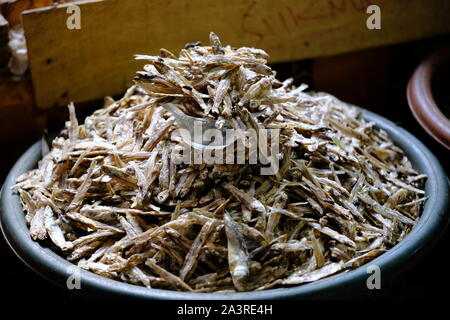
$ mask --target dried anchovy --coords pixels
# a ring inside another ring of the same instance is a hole
[[[105,97],[105,105],[87,118],[82,126],[78,123],[73,104],[69,104],[70,118],[60,136],[53,140],[51,151],[44,155],[37,168],[19,177],[15,186],[21,197],[32,239],[46,243],[75,264],[103,276],[148,287],[199,292],[221,292],[263,290],[279,286],[297,285],[314,281],[361,265],[393,247],[411,230],[420,215],[424,198],[423,183],[426,177],[416,172],[402,150],[393,144],[386,132],[365,121],[359,111],[324,93],[306,93],[306,86],[293,87],[291,78],[281,83],[267,64],[268,55],[261,49],[224,47],[215,33],[210,35],[211,45],[187,44],[178,57],[164,48],[159,56],[136,56],[149,62],[135,79],[135,83],[119,101]],[[259,165],[176,164],[171,151],[183,147],[174,118],[161,105],[169,102],[177,104],[182,112],[192,116],[215,120],[219,129],[227,120],[233,127],[280,129],[280,170],[274,176],[260,176]]]

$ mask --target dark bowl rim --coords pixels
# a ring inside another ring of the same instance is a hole
[[[280,288],[257,292],[221,293],[195,293],[147,288],[105,278],[85,270],[81,270],[81,286],[96,297],[107,296],[130,299],[144,299],[207,300],[254,300],[302,298],[307,299],[328,296],[330,292],[345,292],[357,283],[365,283],[368,277],[367,266],[376,265],[380,267],[382,274],[390,279],[409,268],[423,258],[431,249],[445,231],[449,220],[449,186],[446,174],[436,157],[415,137],[392,122],[372,112],[361,109],[366,120],[375,122],[377,127],[386,131],[398,146],[404,149],[415,169],[428,175],[425,187],[428,198],[421,217],[411,232],[398,244],[369,263],[358,268],[311,283],[287,288]],[[47,248],[32,240],[29,235],[19,197],[11,188],[19,175],[35,166],[40,157],[40,142],[35,142],[19,159],[11,170],[5,181],[1,194],[0,204],[2,209],[0,219],[2,232],[9,245],[20,259],[33,270],[50,281],[64,287],[66,279],[74,265]]]

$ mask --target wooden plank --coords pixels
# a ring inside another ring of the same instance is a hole
[[[8,37],[8,22],[0,13],[0,73],[2,69],[6,67],[9,56]]]
[[[67,4],[49,8],[36,9],[25,12],[23,17],[28,46],[33,81],[37,105],[41,108],[63,105],[71,101],[86,101],[108,95],[120,94],[129,85],[135,71],[142,66],[142,62],[133,61],[132,55],[138,53],[157,54],[160,46],[176,52],[187,42],[200,40],[206,43],[209,31],[215,31],[221,38],[223,43],[235,46],[254,46],[263,48],[271,54],[271,62],[277,62],[331,55],[377,46],[407,41],[450,32],[447,14],[450,10],[450,1],[442,0],[429,1],[425,0],[281,0],[232,0],[220,1],[186,0],[169,1],[163,0],[99,0],[80,2],[81,16],[81,30],[66,29]],[[381,7],[381,30],[368,30],[366,26],[366,7],[374,2]]]

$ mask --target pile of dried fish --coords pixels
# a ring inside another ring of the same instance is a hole
[[[42,158],[38,168],[20,176],[15,187],[20,194],[33,240],[46,241],[71,262],[102,276],[148,287],[199,292],[249,291],[310,282],[359,266],[388,250],[404,238],[420,215],[425,193],[421,187],[426,177],[416,172],[402,150],[393,144],[387,134],[362,118],[360,112],[329,95],[304,92],[305,86],[293,87],[291,79],[280,83],[266,63],[268,56],[262,49],[223,47],[216,35],[211,34],[211,46],[189,43],[177,56],[162,48],[160,57],[137,56],[149,62],[135,79],[136,83],[119,101],[105,98],[105,106],[86,118],[84,125],[78,125],[73,104],[69,105],[70,118],[60,136],[53,140],[51,151]],[[280,167],[276,175],[261,176],[256,164],[175,164],[171,151],[182,147],[183,142],[176,132],[177,124],[172,115],[160,105],[174,102],[185,114],[216,120],[217,128],[227,122],[242,128],[280,128]]]

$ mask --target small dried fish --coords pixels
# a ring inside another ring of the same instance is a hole
[[[30,234],[34,241],[35,240],[44,240],[47,236],[47,231],[45,227],[45,208],[38,208],[35,213],[30,223]]]
[[[228,243],[228,262],[230,270],[231,275],[235,286],[239,291],[246,291],[246,281],[249,274],[249,257],[242,233],[238,225],[236,224],[228,213],[224,213],[224,221],[226,232],[227,239]]]
[[[180,279],[184,280],[189,277],[198,262],[198,258],[201,249],[207,238],[210,234],[214,226],[214,221],[207,221],[203,226],[194,242],[191,247],[185,258],[184,263],[180,271]]]
[[[280,284],[287,285],[296,285],[304,283],[316,281],[334,274],[344,269],[343,263],[330,263],[320,268],[302,275],[297,275],[295,272],[284,280],[280,281]]]
[[[209,45],[189,43],[177,55],[162,48],[159,56],[139,55],[135,57],[147,63],[121,99],[105,98],[105,105],[79,124],[73,103],[69,103],[69,119],[59,137],[55,138],[37,168],[21,175],[13,189],[19,192],[32,239],[48,245],[78,266],[105,277],[147,287],[198,292],[228,292],[260,290],[312,282],[346,270],[356,268],[382,254],[403,239],[420,217],[422,207],[427,198],[423,189],[426,176],[416,172],[402,150],[391,141],[387,133],[366,122],[358,110],[325,93],[306,92],[307,85],[295,87],[291,78],[281,83],[275,77],[275,73],[267,64],[268,54],[263,50],[249,47],[235,48],[222,44],[218,36],[211,32]],[[246,151],[237,164],[197,162],[197,153],[183,141],[175,117],[162,106],[168,103],[174,104],[186,115],[214,121],[216,128],[232,127],[243,131],[238,141]],[[250,163],[249,147],[266,136],[263,129],[279,129],[279,153],[274,157],[280,161],[279,170],[273,176],[261,175],[262,164]],[[253,142],[245,137],[247,128],[260,131]],[[189,163],[179,161],[183,150],[188,151]]]
[[[60,226],[56,223],[56,219],[54,218],[54,214],[51,208],[47,206],[44,211],[44,222],[45,228],[52,242],[62,250],[67,250],[73,247],[73,245],[69,243],[65,240],[64,234]]]
[[[234,186],[230,184],[224,184],[223,187],[227,190],[234,196],[242,202],[242,204],[250,210],[256,212],[256,213],[265,215],[266,214],[266,210],[264,206],[261,202],[250,195],[240,190]]]
[[[177,287],[179,287],[187,291],[193,291],[191,287],[178,277],[172,274],[159,266],[154,260],[150,259],[148,259],[145,263],[146,265],[152,269],[155,273],[159,275],[170,283]]]
[[[357,248],[355,242],[350,239],[346,236],[337,232],[334,230],[328,227],[324,226],[322,226],[318,223],[309,222],[308,225],[320,232],[340,242],[353,248]]]

